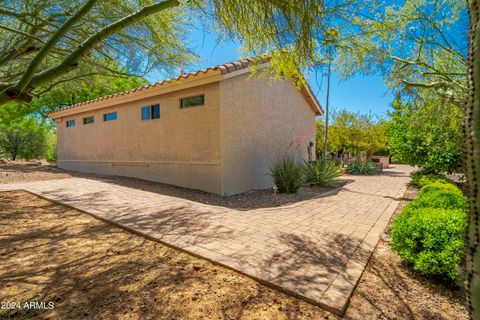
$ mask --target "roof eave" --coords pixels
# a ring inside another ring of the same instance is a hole
[[[88,101],[69,106],[47,114],[50,119],[55,119],[76,114],[110,107],[121,104],[128,103],[168,93],[186,89],[220,81],[223,80],[224,76],[219,70],[215,70],[211,69],[201,74],[193,75],[194,76],[189,75],[185,77],[172,79],[163,82],[134,89],[114,95],[111,95]]]

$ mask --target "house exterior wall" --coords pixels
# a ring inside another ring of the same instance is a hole
[[[81,172],[128,176],[222,194],[221,185],[219,107],[219,82],[204,85],[132,102],[63,117],[56,120],[58,129],[58,167]],[[141,121],[141,107],[160,103],[160,118]],[[205,105],[180,109],[180,98],[205,94]],[[103,122],[103,114],[117,111],[118,120]],[[96,123],[84,125],[82,118],[93,115]],[[76,123],[74,127],[66,127],[66,121],[75,119]]]
[[[288,80],[278,80],[272,81],[262,78],[252,78],[248,73],[238,76],[229,78],[220,82],[220,137],[222,189],[223,194],[234,194],[253,189],[273,188],[273,181],[269,174],[269,167],[273,162],[288,151],[292,152],[298,161],[308,160],[308,146],[310,141],[315,144],[315,113],[301,92]]]

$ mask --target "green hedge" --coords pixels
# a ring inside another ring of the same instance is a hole
[[[460,189],[453,185],[449,184],[439,183],[438,182],[433,184],[427,185],[420,190],[418,199],[412,202],[410,206],[417,207],[426,207],[448,209],[465,209],[467,204],[465,198],[462,193]]]
[[[456,195],[463,196],[463,194],[461,190],[455,185],[450,183],[438,182],[433,182],[435,183],[428,184],[424,186],[420,189],[419,196],[420,197],[421,197],[425,194],[436,191],[449,191],[456,194]]]
[[[460,284],[459,265],[463,258],[463,241],[467,220],[466,201],[460,189],[448,181],[441,179],[434,179],[436,182],[425,185],[418,194],[418,198],[405,207],[393,222],[391,234],[392,238],[392,247],[404,259],[409,262],[414,270],[425,276],[441,278],[455,284]]]
[[[410,174],[412,179],[411,184],[420,187],[420,188],[432,183],[439,182],[449,183],[454,184],[454,182],[450,179],[448,179],[445,175],[441,174],[429,173],[422,171],[416,171]]]

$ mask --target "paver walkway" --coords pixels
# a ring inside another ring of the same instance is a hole
[[[265,208],[243,211],[204,204],[91,179],[77,178],[0,185],[0,191],[22,189],[84,211],[193,254],[234,269],[263,283],[280,289],[339,314],[345,311],[351,294],[365,267],[372,252],[406,188],[412,167],[396,165],[378,176],[350,176],[354,181],[348,184],[335,194],[280,207]]]

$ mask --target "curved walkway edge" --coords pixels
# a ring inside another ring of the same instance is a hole
[[[0,191],[24,190],[44,198],[82,211],[112,224],[237,271],[264,284],[318,305],[336,314],[343,315],[348,305],[349,299],[379,239],[406,190],[412,168],[408,166],[395,165],[376,176],[347,176],[352,181],[335,193],[285,206],[242,211],[199,203],[192,201],[122,186],[102,181],[82,178],[72,178],[16,184],[0,184]]]

